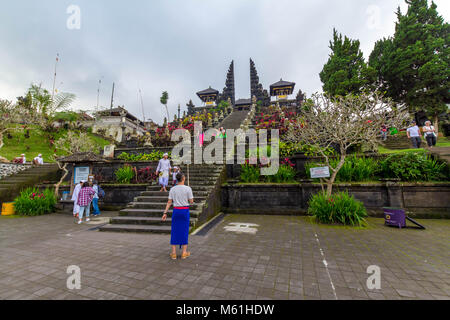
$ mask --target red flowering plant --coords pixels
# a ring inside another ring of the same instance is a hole
[[[47,189],[42,192],[36,188],[27,188],[26,190],[22,191],[18,197],[14,201],[15,212],[20,215],[34,216],[39,215],[50,213],[54,211],[57,201],[56,197],[53,191],[49,189]]]

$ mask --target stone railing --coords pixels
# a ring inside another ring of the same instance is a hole
[[[17,164],[1,163],[0,166],[0,179],[13,175],[30,168],[31,165],[23,164]]]

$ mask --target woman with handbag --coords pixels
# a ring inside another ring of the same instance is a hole
[[[425,124],[425,125],[422,129],[422,130],[424,133],[424,137],[427,142],[429,148],[430,147],[431,148],[436,145],[437,139],[434,126],[432,126],[430,121],[426,121]]]

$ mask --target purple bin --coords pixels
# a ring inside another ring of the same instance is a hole
[[[383,208],[384,212],[385,221],[385,225],[398,227],[399,228],[406,227],[406,218],[405,211],[404,209],[396,208]]]

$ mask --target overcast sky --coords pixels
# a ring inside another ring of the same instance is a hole
[[[57,90],[76,94],[77,100],[73,105],[73,109],[94,110],[97,102],[98,80],[102,80],[99,105],[109,108],[112,83],[116,84],[115,105],[124,105],[131,112],[142,119],[138,89],[141,88],[145,110],[145,117],[161,123],[165,113],[159,101],[162,90],[169,91],[169,107],[172,117],[179,103],[184,111],[190,98],[198,106],[201,102],[195,93],[210,86],[222,91],[230,61],[235,60],[236,98],[249,98],[249,57],[254,60],[264,89],[280,79],[296,82],[296,91],[300,88],[308,94],[322,90],[319,74],[330,53],[328,46],[333,27],[349,37],[360,40],[362,49],[367,59],[376,40],[393,34],[396,8],[407,9],[404,0],[168,0],[138,0],[118,1],[96,0],[14,0],[0,0],[0,97],[12,100],[24,93],[31,83],[40,83],[51,91],[56,53],[61,56],[57,69]],[[435,0],[439,12],[448,22],[450,14],[450,0]],[[80,7],[80,29],[69,29],[66,25],[76,26],[76,17],[66,11],[71,4]]]

